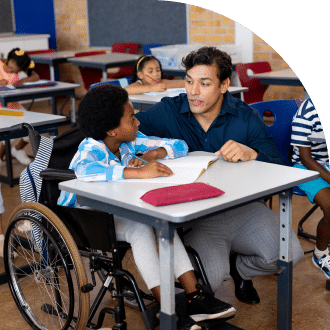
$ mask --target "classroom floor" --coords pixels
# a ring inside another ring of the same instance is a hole
[[[322,273],[313,266],[311,259],[311,254],[306,254],[293,272],[293,307],[292,330],[314,329],[321,330],[329,329],[330,311],[329,312],[330,294],[325,288],[326,279]],[[234,286],[232,280],[227,281],[216,294],[217,297],[235,306],[237,310],[236,316],[229,323],[246,330],[268,330],[277,329],[276,322],[277,296],[277,279],[276,275],[257,278],[253,281],[261,300],[260,304],[253,306],[239,302],[234,295]],[[26,330],[30,328],[19,312],[14,302],[7,284],[2,284],[0,288],[0,330]],[[17,186],[11,188],[5,184],[1,184],[1,190],[4,201],[5,212],[3,216],[3,224],[5,230],[11,212],[20,204],[19,187]],[[296,232],[299,220],[309,209],[311,205],[306,197],[293,196],[293,227]],[[136,309],[126,308],[126,316],[129,330],[143,330],[144,326],[140,314]],[[306,231],[315,234],[315,228],[323,213],[318,209],[304,227]],[[51,113],[51,108],[48,101],[39,101],[33,106],[32,111]],[[313,243],[300,238],[302,247],[305,251],[314,247]],[[110,316],[106,315],[103,327],[111,327],[113,322]],[[25,168],[14,161],[15,172],[17,176]],[[115,304],[107,293],[104,304],[110,307]],[[278,210],[278,198],[274,197],[274,210]],[[4,271],[3,261],[0,257],[0,273]],[[60,132],[70,129],[68,125],[60,127]],[[64,113],[68,112],[68,105],[64,108]],[[26,151],[31,154],[30,150],[28,145]]]

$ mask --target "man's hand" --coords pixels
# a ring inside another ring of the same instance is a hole
[[[254,160],[257,158],[258,154],[256,151],[240,143],[230,140],[229,139],[222,147],[219,151],[215,152],[215,155],[219,156],[221,155],[222,156],[224,160],[226,160],[230,162],[237,162],[238,160],[245,161]]]

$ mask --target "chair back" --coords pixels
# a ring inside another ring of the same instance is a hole
[[[124,78],[120,78],[122,79],[107,81],[103,82],[99,82],[91,85],[89,86],[89,90],[90,90],[95,87],[110,84],[117,85],[122,87],[123,88],[124,88],[130,84],[130,79]]]
[[[138,52],[139,44],[137,43],[113,43],[112,48],[112,52],[114,53],[118,53],[137,54]],[[121,78],[127,76],[132,75],[133,73],[133,66],[128,66],[124,67],[121,67],[118,72],[112,74],[108,74],[108,78],[111,79]]]
[[[102,77],[102,70],[94,68],[82,67],[77,66],[81,75],[84,85],[85,89],[88,90],[90,85],[100,81]],[[87,56],[102,55],[107,53],[104,51],[87,51],[89,52],[85,52],[75,53],[75,57],[83,57]]]
[[[286,162],[290,166],[292,166],[291,161],[291,144],[290,146],[291,138],[292,127],[291,125],[293,117],[296,113],[302,101],[298,99],[290,99],[286,100],[280,100],[268,101],[251,104],[250,106],[258,111],[261,117],[263,118],[265,112],[269,112],[273,115],[274,119],[273,123],[269,127],[267,124],[268,131],[270,135],[272,135],[278,148]]]
[[[151,50],[149,49],[163,46],[167,45],[165,44],[144,44],[142,52],[143,55],[152,55]]]
[[[50,73],[50,69],[48,64],[45,64],[35,63],[35,66],[34,71],[39,75],[40,79],[49,80],[51,79]],[[29,51],[25,52],[29,55],[32,55],[50,53],[56,53],[56,49],[45,49],[47,50],[41,50]]]
[[[267,62],[253,62],[251,63],[247,63],[236,66],[236,70],[241,83],[242,87],[248,87],[248,91],[244,93],[244,101],[248,104],[258,102],[262,102],[264,94],[267,89],[269,85],[260,85],[260,79],[256,78],[250,78],[248,74],[249,69],[253,71],[253,73],[263,73],[271,71],[271,65]]]

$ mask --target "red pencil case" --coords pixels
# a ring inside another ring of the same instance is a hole
[[[185,184],[174,186],[160,188],[149,191],[143,195],[140,199],[152,205],[156,206],[160,206],[169,205],[187,202],[198,200],[206,199],[216,197],[224,194],[224,191],[210,185],[203,183],[196,182],[198,183]]]

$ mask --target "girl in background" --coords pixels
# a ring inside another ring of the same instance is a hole
[[[130,95],[151,92],[163,92],[170,88],[183,88],[185,85],[185,80],[169,80],[163,79],[163,74],[161,64],[159,60],[155,57],[151,55],[146,55],[141,57],[140,57],[133,69],[132,84],[125,88]]]
[[[0,86],[9,85],[7,84],[16,85],[22,84],[26,82],[33,82],[39,80],[39,76],[34,70],[34,62],[30,58],[25,51],[19,48],[15,48],[10,51],[5,61],[0,61]],[[23,149],[28,142],[28,137],[25,137],[18,140],[15,146],[11,150],[12,156],[16,158],[21,164],[27,165],[31,162]],[[6,105],[7,108],[16,109],[25,109],[17,102],[11,102]],[[1,143],[0,148],[0,164],[5,152],[5,147],[4,143]]]

